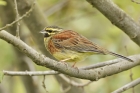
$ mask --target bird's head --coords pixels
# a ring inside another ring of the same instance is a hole
[[[45,36],[43,37],[49,37],[54,35],[62,31],[63,31],[63,29],[56,26],[47,26],[49,27],[45,27],[42,31],[39,32],[41,33]]]

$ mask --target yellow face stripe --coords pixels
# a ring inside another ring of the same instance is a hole
[[[56,31],[62,31],[62,29],[60,28],[45,28],[45,30],[49,30]]]

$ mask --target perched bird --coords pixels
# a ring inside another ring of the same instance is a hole
[[[56,26],[47,26],[49,27],[45,27],[40,33],[42,33],[44,36],[44,43],[46,48],[54,57],[60,61],[67,62],[74,62],[73,67],[75,64],[75,63],[83,60],[87,57],[91,55],[100,54],[107,55],[107,54],[124,59],[128,61],[132,62],[134,61],[126,57],[116,53],[114,53],[103,48],[92,42],[85,37],[72,30],[63,30],[63,29]]]

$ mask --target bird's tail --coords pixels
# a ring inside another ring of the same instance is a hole
[[[135,62],[133,60],[122,55],[115,53],[109,51],[108,54],[112,55],[116,57],[124,59],[131,62]]]

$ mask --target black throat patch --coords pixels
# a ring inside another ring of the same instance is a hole
[[[44,37],[49,37],[50,35],[48,33],[44,33]]]

